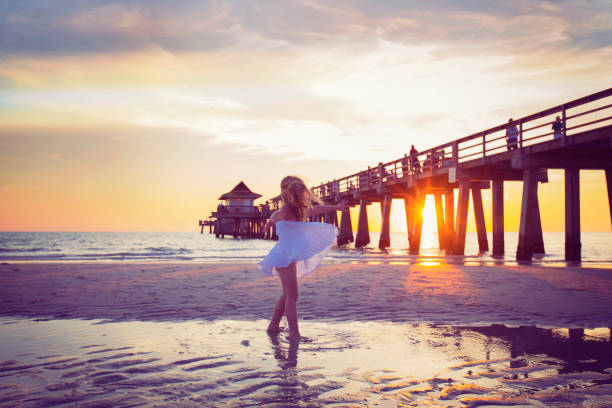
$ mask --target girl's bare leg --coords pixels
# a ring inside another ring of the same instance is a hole
[[[276,332],[280,331],[279,325],[285,310],[285,301],[286,303],[285,296],[283,288],[283,293],[280,297],[276,304],[271,321],[270,322],[267,329],[268,332]]]
[[[285,305],[284,309],[289,328],[288,340],[298,340],[301,338],[298,326],[297,310],[298,288],[295,263],[291,263],[287,268],[277,268],[282,283],[285,300]]]

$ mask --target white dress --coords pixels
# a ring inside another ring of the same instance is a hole
[[[279,240],[268,254],[258,265],[260,270],[271,276],[278,275],[276,268],[289,266],[293,261],[296,265],[297,277],[301,277],[311,272],[321,262],[335,242],[338,231],[334,225],[318,222],[302,222],[281,220],[276,223],[276,230]]]

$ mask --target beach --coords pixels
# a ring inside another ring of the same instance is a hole
[[[612,301],[612,272],[608,269],[569,267],[444,265],[436,263],[398,265],[382,264],[324,264],[301,281],[299,307],[301,320],[331,320],[388,321],[461,325],[502,323],[516,325],[593,328],[609,324]],[[0,265],[3,284],[0,288],[0,316],[60,319],[101,319],[111,321],[140,320],[154,321],[240,319],[267,319],[280,292],[279,280],[259,272],[255,264],[129,263],[25,263]]]
[[[311,340],[297,344],[288,342],[284,333],[271,337],[264,331],[280,286],[278,279],[263,275],[253,264],[112,263],[3,263],[0,267],[3,284],[0,288],[0,390],[0,406],[211,406],[320,407],[473,406],[610,406],[612,402],[612,345],[609,328],[612,284],[610,270],[578,267],[418,265],[362,264],[324,264],[300,282],[299,310],[302,334]]]

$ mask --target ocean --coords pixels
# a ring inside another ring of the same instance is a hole
[[[80,261],[192,262],[257,263],[275,245],[275,241],[258,239],[217,238],[207,233],[202,234],[198,232],[0,232],[0,262],[55,261]],[[465,256],[447,255],[438,249],[437,234],[423,234],[420,255],[408,254],[408,241],[406,232],[392,232],[391,237],[391,247],[386,250],[377,249],[378,233],[371,233],[371,244],[357,250],[352,244],[344,247],[333,247],[326,259],[326,263],[412,263],[435,262],[466,264],[516,264],[515,256],[518,232],[506,232],[505,237],[505,257],[493,258],[490,251],[479,253],[476,233],[467,233]],[[612,267],[612,233],[594,233],[584,232],[582,236],[582,264],[601,267]],[[544,239],[546,254],[534,256],[533,262],[544,265],[564,265],[564,247],[565,237],[563,232],[545,232]],[[489,246],[493,239],[489,233]]]

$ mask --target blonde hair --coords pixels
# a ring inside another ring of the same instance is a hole
[[[301,178],[294,176],[285,176],[281,182],[281,198],[284,204],[290,208],[294,213],[298,221],[304,221],[307,211],[314,204],[320,204],[321,202],[306,185]]]

